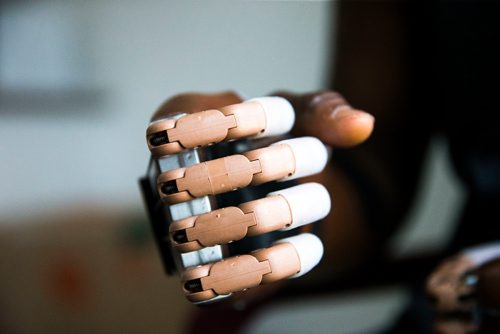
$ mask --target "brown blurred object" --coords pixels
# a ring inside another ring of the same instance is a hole
[[[183,297],[177,278],[168,278],[164,273],[144,215],[140,210],[102,208],[94,204],[71,209],[65,209],[61,212],[2,225],[0,231],[0,294],[1,298],[0,319],[0,332],[8,333],[181,333],[190,306]]]
[[[433,329],[436,334],[462,334],[475,333],[479,328],[477,324],[475,324],[471,316],[467,317],[458,317],[460,316],[452,317],[445,317],[443,316],[436,319],[433,325]]]
[[[427,292],[433,301],[435,310],[439,312],[444,312],[463,311],[470,310],[473,306],[470,300],[466,301],[462,300],[463,296],[471,295],[473,287],[467,285],[464,279],[466,273],[474,268],[473,262],[467,256],[459,255],[452,258],[448,259],[441,263],[429,277],[426,286]]]

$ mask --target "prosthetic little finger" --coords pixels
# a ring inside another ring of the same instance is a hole
[[[302,276],[319,263],[323,254],[323,246],[319,238],[314,235],[306,233],[300,235],[280,240],[268,248],[258,250],[250,254],[232,257],[218,262],[186,269],[181,278],[187,299],[193,302],[203,302],[224,295],[254,287],[286,278]]]

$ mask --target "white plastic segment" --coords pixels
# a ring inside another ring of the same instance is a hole
[[[326,165],[328,158],[328,153],[324,144],[318,139],[314,137],[302,137],[280,141],[273,144],[271,146],[275,145],[286,144],[292,149],[295,159],[295,172],[291,176],[278,180],[281,181],[286,181],[295,179],[306,176],[312,175],[321,172]]]
[[[463,254],[473,262],[476,267],[478,267],[497,258],[500,258],[500,241],[495,241],[497,242],[492,242],[468,248],[463,251]]]
[[[292,225],[282,230],[287,230],[295,228],[317,221],[326,217],[330,211],[331,207],[331,201],[330,196],[326,188],[322,185],[318,183],[307,183],[270,193],[266,196],[282,195],[288,203],[292,216]]]
[[[264,131],[255,137],[263,137],[281,135],[290,131],[293,126],[295,119],[295,113],[293,107],[286,99],[279,97],[263,97],[252,99],[244,102],[248,102],[252,101],[257,102],[263,107],[266,119],[266,127]]]
[[[299,235],[279,240],[274,243],[289,243],[293,245],[296,250],[300,260],[301,268],[299,272],[289,277],[292,278],[299,277],[305,274],[315,267],[320,261],[323,255],[323,245],[320,239],[316,236],[312,234],[308,233],[304,233]]]

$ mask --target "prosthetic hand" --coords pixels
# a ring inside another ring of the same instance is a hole
[[[216,300],[236,292],[262,284],[305,274],[320,261],[323,251],[322,243],[314,234],[306,233],[291,236],[283,233],[324,218],[330,211],[330,198],[327,190],[318,183],[295,184],[297,179],[320,172],[327,163],[327,150],[321,141],[313,137],[304,137],[282,140],[266,145],[289,132],[294,125],[295,113],[287,99],[280,97],[266,97],[242,102],[236,95],[230,93],[215,95],[181,95],[170,100],[159,109],[147,130],[147,141],[152,157],[147,176],[140,181],[147,201],[155,235],[168,272],[179,272],[186,297],[196,303]],[[353,110],[337,95],[319,94],[302,97],[312,102],[314,97],[329,101],[335,99],[328,112],[338,112],[333,106]],[[351,137],[344,135],[345,146],[353,145]],[[365,137],[356,139],[363,142],[371,131],[371,127]],[[267,190],[274,190],[263,196]]]

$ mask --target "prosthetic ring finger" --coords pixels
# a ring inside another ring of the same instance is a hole
[[[171,245],[178,251],[182,253],[195,251],[207,247],[229,243],[250,236],[254,236],[278,230],[289,230],[323,219],[330,212],[331,202],[329,194],[325,187],[317,183],[308,183],[270,193],[266,197],[241,204],[237,207],[228,207],[196,216],[192,216],[172,223],[169,228]]]

